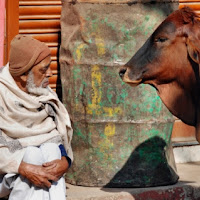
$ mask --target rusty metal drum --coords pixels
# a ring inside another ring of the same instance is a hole
[[[120,79],[118,73],[120,65],[125,64],[165,17],[176,8],[178,4],[167,2],[169,3],[142,4],[144,3],[130,4],[125,0],[107,1],[79,0],[75,2],[63,2],[61,22],[61,37],[60,58],[61,76],[63,91],[63,101],[70,114],[74,131],[72,146],[74,154],[74,161],[72,166],[66,175],[66,181],[72,184],[86,186],[127,187],[146,187],[172,184],[176,183],[178,179],[170,140],[174,120],[173,117],[162,103],[154,88],[147,85],[143,85],[133,88],[123,83]]]

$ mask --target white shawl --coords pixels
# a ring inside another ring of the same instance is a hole
[[[8,64],[1,69],[0,76],[0,174],[7,173],[18,173],[18,169],[27,146],[38,146],[46,142],[52,142],[64,145],[69,157],[73,160],[73,156],[71,147],[72,131],[71,125],[68,113],[63,104],[59,100],[55,92],[49,88],[50,91],[48,95],[33,96],[19,89],[9,72]]]

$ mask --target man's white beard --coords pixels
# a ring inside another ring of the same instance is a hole
[[[44,95],[48,95],[49,91],[48,87],[46,88],[44,88],[42,87],[43,83],[47,81],[47,78],[45,78],[42,82],[39,87],[36,86],[34,82],[34,75],[32,71],[31,70],[28,74],[28,77],[26,86],[28,93],[38,96]]]

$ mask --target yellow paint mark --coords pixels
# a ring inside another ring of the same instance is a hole
[[[108,123],[105,127],[104,134],[107,136],[113,136],[115,133],[115,124],[113,123]]]
[[[92,74],[91,72],[92,82],[92,86],[94,93],[94,95],[92,97],[92,104],[94,105],[98,105],[100,103],[102,94],[101,87],[101,73],[99,67],[100,66],[94,65],[92,68]]]
[[[114,108],[108,107],[103,107],[103,109],[107,116],[111,116],[109,117],[116,115],[114,114],[119,114],[117,115],[122,114],[122,109],[119,107]]]
[[[105,45],[104,40],[97,35],[96,34],[95,41],[97,48],[97,52],[99,56],[100,54],[100,56],[105,54],[106,50],[105,49]]]
[[[107,160],[108,161],[113,159],[112,150],[114,146],[113,142],[113,138],[112,138],[115,134],[115,124],[113,123],[107,123],[104,130],[104,133],[106,137],[105,138],[100,140],[98,143],[99,150],[102,154],[104,158],[104,160]],[[112,162],[110,162],[110,164],[108,162],[108,165],[110,165],[111,164],[111,166],[109,166],[107,167],[112,167],[112,166]]]
[[[87,110],[88,114],[93,114],[93,111],[95,111],[95,114],[100,115],[102,112],[100,108],[100,104],[99,106],[101,99],[102,95],[101,86],[101,74],[100,69],[98,65],[94,65],[93,67],[92,65],[91,73],[93,94],[92,95],[92,103],[88,105],[88,106]]]
[[[98,147],[100,152],[103,154],[104,158],[104,159],[109,160],[113,157],[112,156],[111,151],[114,145],[113,142],[113,140],[108,137],[107,137],[103,139],[101,139],[98,143]]]
[[[113,107],[102,107],[100,104],[102,96],[102,77],[99,66],[97,65],[93,65],[91,71],[91,79],[93,92],[91,102],[92,103],[88,105],[87,109],[87,113],[93,115],[91,114],[100,115],[104,112],[105,114],[106,115],[111,117],[117,114],[122,114],[122,109],[119,107],[111,108]]]
[[[116,114],[121,115],[123,112],[121,108],[119,107],[114,107],[116,108],[112,108],[114,109],[113,113]]]
[[[108,152],[113,146],[114,145],[113,142],[112,142],[107,138],[104,139],[98,142],[98,147],[100,148],[100,152],[104,153],[108,153]]]
[[[80,61],[82,54],[82,52],[86,46],[86,44],[81,44],[77,47],[76,51],[77,59],[77,61]]]

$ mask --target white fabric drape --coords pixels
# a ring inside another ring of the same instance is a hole
[[[17,173],[19,165],[24,155],[26,146],[39,146],[44,143],[51,142],[64,145],[69,157],[73,160],[73,156],[71,147],[72,131],[71,125],[68,113],[63,104],[59,100],[55,92],[49,88],[49,95],[34,96],[26,93],[19,89],[9,72],[9,64],[1,69],[0,76],[0,174],[9,173]]]

